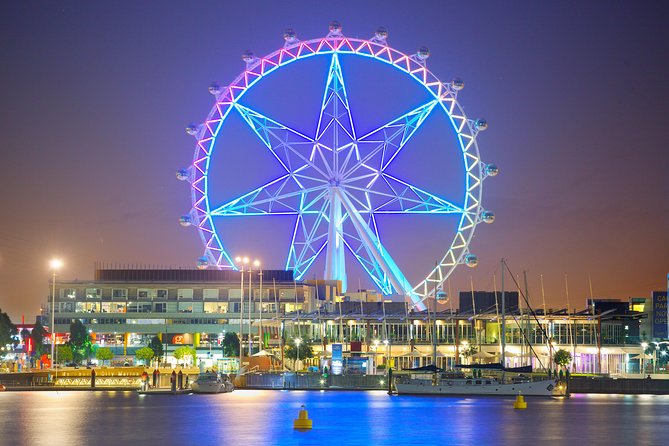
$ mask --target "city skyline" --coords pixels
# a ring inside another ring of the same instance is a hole
[[[7,168],[0,198],[6,211],[0,229],[0,307],[16,321],[22,313],[30,321],[48,295],[49,259],[59,256],[65,263],[58,275],[66,279],[92,279],[94,261],[120,264],[193,266],[203,250],[195,230],[180,228],[178,218],[190,209],[189,189],[175,180],[175,171],[191,163],[194,143],[184,130],[188,122],[202,122],[213,103],[206,87],[213,81],[228,83],[244,69],[240,54],[248,48],[261,56],[281,47],[284,29],[291,27],[304,39],[326,36],[329,21],[340,20],[346,36],[369,38],[378,26],[388,27],[390,45],[410,54],[425,44],[432,52],[427,67],[442,80],[463,77],[466,86],[459,99],[471,117],[486,117],[491,127],[479,140],[482,159],[499,165],[501,174],[485,185],[484,207],[496,212],[496,223],[479,228],[469,248],[481,259],[478,269],[459,268],[452,279],[452,292],[474,288],[493,290],[492,276],[503,256],[518,275],[527,269],[533,305],[540,303],[539,274],[544,276],[548,304],[554,308],[565,307],[565,274],[569,277],[570,306],[582,308],[592,285],[594,297],[649,297],[651,291],[665,289],[669,264],[669,203],[666,179],[668,137],[662,131],[661,120],[668,112],[667,61],[662,56],[669,48],[664,22],[668,6],[659,2],[633,8],[631,2],[612,5],[601,3],[519,4],[514,7],[487,2],[464,6],[446,2],[460,19],[440,20],[441,2],[390,3],[382,10],[371,3],[344,2],[310,11],[307,1],[279,7],[259,2],[244,8],[212,3],[199,3],[200,9],[176,4],[164,9],[152,1],[127,7],[74,2],[63,5],[14,4],[0,20],[3,38],[2,59],[9,61],[2,71],[5,119],[0,143]],[[439,239],[439,223],[418,221],[415,231],[431,234],[427,241],[403,233],[402,223],[387,222],[397,235],[389,249],[414,280],[428,271],[438,253],[431,251],[430,240]],[[275,246],[272,229],[254,221],[242,228],[230,228],[230,252],[255,256],[269,269],[283,268],[286,250]],[[240,189],[259,180],[240,173],[230,181]],[[349,277],[350,288],[369,287],[364,277]],[[266,107],[292,107],[280,96]],[[322,268],[308,273],[322,277]]]

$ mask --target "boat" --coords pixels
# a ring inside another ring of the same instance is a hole
[[[197,379],[191,384],[192,393],[226,393],[234,391],[234,386],[228,376],[229,375],[212,372],[207,372],[199,375]]]
[[[419,395],[469,395],[473,396],[490,395],[515,396],[521,394],[525,396],[564,396],[566,391],[565,384],[552,379],[534,377],[528,374],[520,374],[513,376],[485,376],[477,377],[465,376],[463,372],[430,373],[421,372],[417,373],[395,375],[394,385],[398,395],[410,394]]]
[[[431,365],[405,371],[396,375],[393,382],[397,394],[440,395],[467,395],[476,396],[493,395],[514,396],[518,395],[552,397],[566,396],[567,392],[566,383],[542,374],[533,375],[531,365],[511,368],[505,366],[505,337],[501,336],[501,363],[491,364],[456,365],[457,370],[448,372]],[[504,272],[505,262],[502,258],[502,333],[505,333]],[[433,336],[433,364],[436,364],[436,341]],[[463,369],[473,369],[474,373],[470,376],[464,375]]]

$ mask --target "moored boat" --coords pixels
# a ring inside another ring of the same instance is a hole
[[[234,386],[227,375],[211,372],[210,372],[200,374],[196,380],[191,385],[192,393],[226,393],[234,391]]]
[[[499,377],[482,377],[478,378],[466,377],[462,374],[436,373],[434,374],[416,374],[396,376],[394,383],[397,394],[452,395],[467,395],[474,396],[493,395],[514,396],[520,394],[527,396],[542,396],[546,397],[559,396],[566,396],[566,386],[562,383],[552,379],[541,378],[535,379],[530,376],[522,375],[514,377],[509,380]]]

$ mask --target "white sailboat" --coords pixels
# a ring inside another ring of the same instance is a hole
[[[566,385],[554,379],[548,379],[544,376],[534,378],[531,373],[531,367],[515,368],[506,368],[505,341],[505,305],[504,274],[505,262],[502,258],[502,289],[501,296],[502,300],[501,337],[501,364],[475,365],[469,368],[494,372],[495,376],[466,377],[463,372],[443,372],[434,365],[430,367],[424,367],[422,371],[395,376],[394,384],[397,394],[442,395],[460,395],[481,396],[494,395],[515,396],[521,394],[525,396],[540,396],[549,397],[566,395]]]

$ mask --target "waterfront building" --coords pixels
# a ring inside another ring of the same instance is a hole
[[[447,368],[459,363],[500,362],[501,318],[506,317],[505,352],[507,366],[533,365],[535,370],[550,367],[550,358],[556,349],[568,350],[573,356],[572,371],[593,373],[622,373],[639,371],[641,364],[637,357],[642,353],[640,327],[649,314],[639,310],[639,301],[624,302],[599,299],[588,300],[583,311],[528,309],[519,304],[518,291],[505,292],[505,312],[501,308],[501,293],[476,291],[460,293],[459,310],[440,304],[434,313],[434,300],[427,302],[428,311],[415,311],[404,301],[363,290],[342,293],[339,282],[320,280],[295,282],[290,271],[277,270],[245,271],[243,289],[241,272],[226,270],[107,268],[98,267],[92,280],[58,280],[55,289],[55,326],[58,342],[65,342],[71,321],[81,319],[97,345],[111,347],[118,357],[131,357],[137,348],[147,345],[153,336],[158,336],[165,345],[169,356],[178,345],[196,346],[198,358],[212,365],[224,360],[220,343],[227,332],[243,333],[243,347],[276,352],[276,358],[282,358],[279,346],[296,338],[310,343],[316,355],[300,365],[321,367],[329,363],[335,343],[346,357],[365,358],[365,371],[371,372],[381,367],[403,368],[433,363],[432,342],[436,334],[438,366]],[[50,298],[42,311],[43,321],[50,321]]]
[[[280,270],[244,271],[243,283],[240,271],[220,270],[115,268],[96,268],[94,280],[57,280],[55,288],[55,328],[57,342],[62,343],[66,340],[71,321],[79,318],[88,329],[96,345],[111,347],[117,356],[130,357],[136,348],[147,345],[153,336],[158,336],[165,345],[168,354],[180,345],[192,345],[203,350],[208,358],[221,357],[220,344],[226,332],[245,332],[244,343],[248,346],[249,338],[248,319],[253,321],[251,342],[257,341],[260,327],[257,323],[264,317],[265,322],[262,326],[264,337],[270,345],[278,345],[279,324],[276,315],[303,310],[304,300],[308,301],[315,288],[293,281],[292,272]],[[42,309],[43,321],[51,321],[51,299]]]

